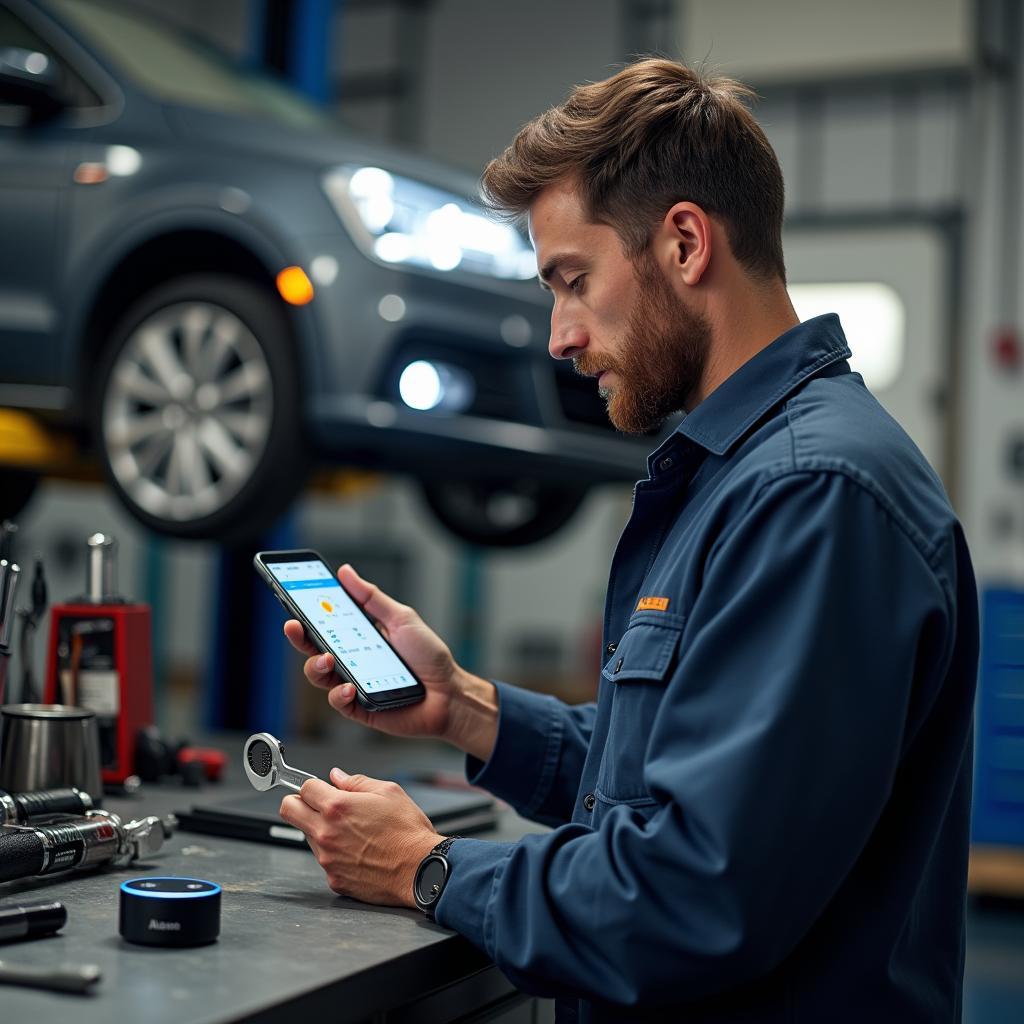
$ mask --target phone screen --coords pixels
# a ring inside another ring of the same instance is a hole
[[[265,562],[266,567],[324,640],[338,663],[343,666],[366,692],[380,692],[417,686],[417,681],[321,560]]]

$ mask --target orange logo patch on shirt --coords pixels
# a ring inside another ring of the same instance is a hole
[[[667,597],[647,596],[640,599],[637,606],[636,611],[644,611],[648,610],[667,611],[669,605],[670,599]]]

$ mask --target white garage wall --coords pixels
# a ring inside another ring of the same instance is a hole
[[[689,46],[695,39],[708,40],[707,56],[714,63],[723,62],[728,73],[756,81],[832,78],[843,73],[909,69],[954,64],[967,65],[973,57],[974,29],[972,0],[858,0],[857,4],[830,0],[789,0],[767,3],[762,0],[689,0],[681,5],[683,46]]]
[[[424,83],[424,118],[421,141],[428,153],[478,171],[489,157],[503,151],[523,122],[564,98],[573,84],[607,77],[623,59],[621,28],[621,6],[617,0],[592,0],[586,3],[553,3],[548,0],[517,0],[516,4],[480,3],[476,0],[436,0],[430,20]]]

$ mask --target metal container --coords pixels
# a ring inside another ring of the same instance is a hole
[[[95,533],[87,539],[88,558],[87,565],[86,596],[89,603],[100,604],[108,602],[116,596],[117,587],[116,580],[116,564],[117,542],[113,537],[100,533]]]
[[[73,786],[85,791],[99,804],[103,795],[98,727],[94,712],[87,709],[55,704],[12,704],[0,707],[0,789],[17,792]]]

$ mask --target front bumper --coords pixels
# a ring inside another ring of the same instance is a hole
[[[496,479],[509,476],[527,476],[539,479],[586,484],[615,481],[632,482],[645,476],[647,445],[608,442],[583,432],[468,416],[416,412],[394,402],[358,396],[317,399],[311,422],[319,451],[356,464],[423,475]]]
[[[308,322],[304,367],[307,429],[318,452],[341,461],[416,473],[496,477],[512,474],[579,482],[632,481],[644,475],[647,454],[660,443],[660,437],[628,438],[610,429],[594,386],[557,367],[547,352],[549,310],[543,300],[531,298],[528,284],[482,280],[466,275],[439,275],[372,263],[342,236],[332,235],[306,241],[305,267],[326,256],[337,263],[338,273],[330,284],[316,284],[315,300],[299,312]],[[406,407],[396,393],[401,368],[414,358],[436,358],[459,365],[474,378],[479,397],[464,413],[417,412]],[[387,321],[379,311],[384,297],[400,297],[403,316]]]

